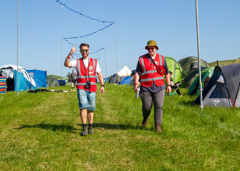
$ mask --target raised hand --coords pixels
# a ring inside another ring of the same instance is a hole
[[[74,48],[76,46],[74,45],[71,50],[70,53],[71,54],[72,54],[78,50]]]

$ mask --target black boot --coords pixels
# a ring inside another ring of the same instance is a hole
[[[142,123],[142,127],[145,127],[143,128],[147,127],[149,116],[148,117],[144,117]]]
[[[88,129],[88,133],[91,134],[93,134],[94,133],[93,128],[93,126],[90,126]]]
[[[83,126],[83,129],[81,133],[81,136],[86,136],[88,133],[87,126]]]
[[[156,131],[162,133],[163,132],[161,128],[161,124],[159,123],[155,123],[155,127]]]

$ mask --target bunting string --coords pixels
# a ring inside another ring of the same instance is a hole
[[[87,37],[97,33],[108,28],[114,24],[114,22],[112,21],[105,21],[93,18],[89,16],[75,10],[69,7],[65,4],[63,3],[59,0],[53,0],[70,11],[74,13],[80,14],[79,15],[87,18],[93,21],[95,21],[103,23],[109,23],[108,25],[96,31],[85,35],[72,37],[66,37],[62,39],[75,39]]]
[[[88,37],[101,31],[109,27],[115,23],[112,23],[108,25],[103,28],[100,29],[91,33],[85,35],[72,37],[67,37],[63,38],[64,40],[69,39],[76,39],[81,38]]]
[[[113,24],[115,22],[109,21],[105,21],[93,18],[89,16],[75,10],[69,7],[65,4],[63,3],[59,0],[54,0],[61,5],[63,7],[64,7],[70,11],[74,13],[76,13],[93,21],[101,22],[102,23],[109,23]]]

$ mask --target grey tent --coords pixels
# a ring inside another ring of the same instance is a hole
[[[117,74],[113,74],[115,75],[112,75],[109,81],[109,83],[118,83],[119,79],[120,81],[120,76]]]
[[[47,83],[48,87],[50,87],[59,86],[59,83],[57,78],[53,77],[47,77]]]
[[[235,65],[231,65],[220,67],[219,66],[215,67],[214,73],[204,89],[203,94],[203,99],[202,103],[204,106],[208,106],[221,107],[219,106],[226,107],[240,107],[240,64],[233,64]],[[195,101],[195,103],[199,104],[200,102],[200,98],[199,95]]]

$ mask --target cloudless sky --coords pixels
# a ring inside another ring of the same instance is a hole
[[[98,58],[104,78],[117,72],[117,65],[119,70],[126,65],[133,71],[136,67],[138,57],[146,53],[145,47],[148,40],[155,40],[158,44],[160,54],[174,58],[178,61],[183,58],[189,56],[198,56],[197,49],[196,19],[195,0],[152,0],[150,1],[139,0],[59,0],[70,8],[96,19],[115,22],[118,63],[116,59],[115,36],[114,25],[102,31],[85,38],[73,39],[69,40],[71,43],[76,44],[76,49],[82,42],[89,43],[91,51],[105,47],[106,57],[103,50],[89,55],[91,57]],[[63,66],[64,61],[72,46],[61,38],[72,37],[85,35],[96,31],[108,25],[107,24],[91,20],[67,9],[54,0],[19,0],[19,65],[27,69],[34,69],[47,70],[48,75],[61,75],[65,76],[72,70]],[[240,0],[198,0],[199,20],[200,52],[200,58],[208,62],[219,60],[237,59],[240,55],[239,41],[240,39]],[[17,0],[1,0],[0,13],[0,22],[1,26],[0,31],[0,65],[13,64],[17,65]]]

